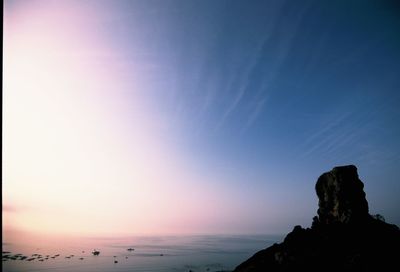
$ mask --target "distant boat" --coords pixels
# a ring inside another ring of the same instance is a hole
[[[134,251],[134,249],[132,248],[128,248],[127,251]]]
[[[95,256],[98,256],[100,253],[100,251],[96,250],[95,250],[91,253]]]

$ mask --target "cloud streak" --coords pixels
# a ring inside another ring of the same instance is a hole
[[[294,41],[304,17],[309,8],[308,4],[304,6],[294,14],[291,23],[285,30],[288,34],[281,38],[276,45],[276,39],[280,33],[278,30],[284,19],[280,11],[281,6],[271,17],[265,33],[267,33],[264,39],[260,41],[253,57],[249,62],[244,72],[244,76],[238,84],[239,87],[230,103],[223,113],[221,118],[216,127],[216,130],[220,129],[229,117],[238,107],[245,97],[247,92],[255,93],[254,97],[259,97],[260,92],[263,93],[260,103],[256,103],[255,107],[250,113],[242,131],[247,130],[257,117],[265,103],[268,95],[263,92],[271,92],[270,86],[277,78],[290,53],[291,49],[294,45]],[[257,79],[253,75],[263,73],[262,83],[258,90],[250,89]]]

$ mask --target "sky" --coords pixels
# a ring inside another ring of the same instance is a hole
[[[61,235],[241,234],[281,234],[290,231],[294,225],[310,226],[318,207],[314,186],[319,175],[339,165],[355,164],[365,186],[370,212],[382,214],[388,222],[400,225],[400,75],[400,6],[393,1],[199,1],[194,0],[124,1],[85,0],[79,1],[24,1],[6,0],[4,4],[3,65],[3,161],[2,188],[3,234],[23,232]]]

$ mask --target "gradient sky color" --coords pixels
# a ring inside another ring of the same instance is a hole
[[[387,221],[400,225],[400,142],[400,7],[393,1],[221,1],[22,1],[6,0],[4,6],[3,125],[3,233],[10,231],[80,235],[178,234],[211,233],[285,233],[298,223],[308,227],[318,207],[314,186],[319,175],[337,165],[355,164],[364,183],[371,212],[383,214]]]

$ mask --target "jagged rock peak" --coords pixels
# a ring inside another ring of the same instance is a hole
[[[369,216],[368,209],[368,203],[365,195],[363,182],[358,178],[357,168],[353,165],[334,167],[332,170],[323,174],[319,177],[315,187],[317,195],[319,199],[318,218],[320,224],[345,223],[355,223],[364,221]]]
[[[305,229],[298,225],[285,238],[283,242],[260,251],[237,267],[234,272],[268,272],[321,271],[327,272],[346,271],[374,272],[379,271],[400,271],[399,261],[400,257],[400,232],[399,227],[374,218],[368,214],[368,206],[363,189],[363,183],[359,180],[356,166],[351,165],[333,168],[330,172],[322,174],[317,181],[316,189],[319,200],[318,216],[314,218],[313,227]]]

